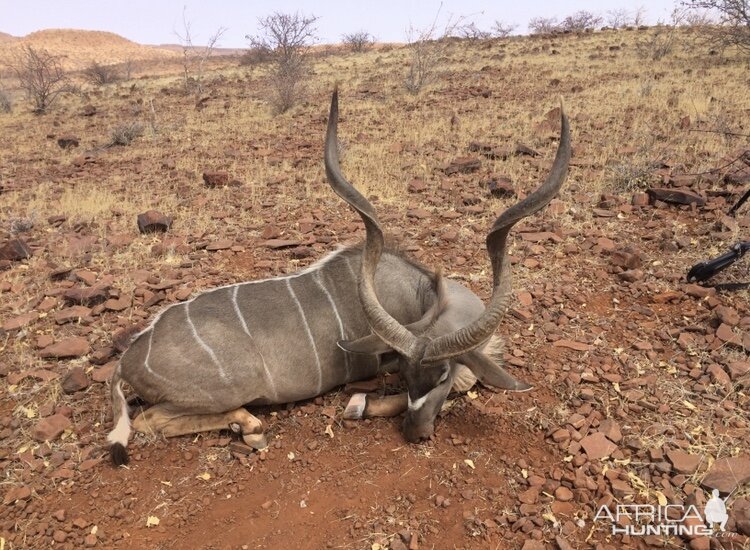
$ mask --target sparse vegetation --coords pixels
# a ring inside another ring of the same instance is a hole
[[[640,41],[637,45],[637,51],[640,57],[654,61],[658,61],[670,54],[671,54],[676,44],[678,27],[684,22],[685,10],[676,9],[671,12],[670,22],[664,24],[658,25],[646,40]]]
[[[187,8],[183,8],[182,29],[175,32],[182,48],[182,60],[183,78],[185,93],[203,94],[203,80],[205,64],[212,54],[220,39],[227,29],[223,27],[219,27],[208,39],[204,46],[197,46],[194,41],[191,22],[186,17]]]
[[[260,52],[266,52],[270,55],[274,65],[271,78],[274,93],[272,104],[276,113],[286,112],[300,99],[304,92],[304,82],[308,73],[307,54],[310,46],[317,40],[315,23],[319,19],[313,15],[306,15],[300,12],[289,14],[276,12],[258,20],[259,34],[246,36],[250,43],[251,49]]]
[[[96,86],[100,86],[114,83],[123,79],[117,67],[113,65],[104,65],[94,61],[87,68],[83,70],[82,74],[85,80],[91,84]]]
[[[551,34],[559,31],[560,28],[559,23],[556,17],[540,17],[531,18],[528,24],[529,30],[532,34]]]
[[[455,35],[457,29],[463,25],[463,18],[456,19],[450,18],[440,31],[438,25],[441,10],[438,10],[431,24],[423,29],[417,29],[411,26],[407,34],[407,42],[409,54],[409,69],[405,81],[406,90],[415,95],[428,83],[434,80],[437,74],[439,62],[446,49],[446,43],[445,38]]]
[[[124,123],[117,126],[111,130],[109,146],[126,146],[139,137],[143,135],[144,131],[144,126],[141,122],[137,122]]]
[[[0,87],[0,112],[6,113],[10,113],[12,110],[12,103],[10,95],[7,91]]]
[[[492,32],[480,29],[475,22],[469,22],[464,24],[457,26],[454,32],[458,37],[470,40],[483,40],[491,38],[493,36]]]
[[[581,10],[564,18],[560,25],[560,29],[564,32],[581,32],[594,29],[601,26],[603,19],[602,17],[586,10]]]
[[[361,30],[353,33],[344,34],[342,37],[342,43],[354,52],[362,52],[371,48],[375,41],[375,37],[366,31]]]
[[[505,38],[511,36],[517,27],[517,25],[513,24],[509,24],[499,20],[496,20],[493,24],[491,31],[493,36],[499,38]]]
[[[24,45],[11,65],[12,70],[29,99],[33,102],[35,113],[41,114],[46,112],[63,92],[67,90],[68,78],[60,62],[59,58],[42,49],[37,49],[29,45]]]
[[[704,21],[708,18],[708,22],[711,22],[711,16],[716,16],[715,24],[708,25],[704,24],[700,25],[705,36],[711,46],[722,50],[728,47],[736,47],[750,54],[750,0],[686,0],[682,5],[686,7],[690,13],[696,15]]]
[[[583,32],[589,30],[593,30],[601,26],[603,19],[602,17],[586,10],[581,10],[567,16],[561,21],[554,17],[538,17],[532,18],[529,22],[529,29],[532,34],[550,34],[568,32]]]

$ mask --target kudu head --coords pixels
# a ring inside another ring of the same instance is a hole
[[[395,350],[399,357],[400,372],[407,384],[408,406],[403,425],[405,438],[412,443],[430,437],[434,431],[434,423],[451,388],[452,382],[451,369],[452,361],[477,349],[488,341],[500,323],[509,305],[511,282],[510,262],[507,256],[507,237],[513,224],[545,207],[557,193],[565,179],[571,154],[570,135],[568,118],[561,107],[561,138],[551,170],[545,182],[534,192],[502,213],[495,221],[486,238],[486,244],[493,271],[493,291],[484,311],[476,320],[457,330],[439,331],[439,318],[451,304],[446,302],[444,284],[439,274],[435,277],[437,300],[421,320],[409,326],[402,325],[383,308],[375,292],[374,280],[376,268],[384,248],[384,236],[374,209],[370,202],[345,179],[340,170],[337,145],[338,91],[334,89],[329,115],[325,146],[325,165],[327,177],[334,191],[357,211],[366,226],[366,240],[363,252],[358,290],[361,304],[373,334],[358,340],[339,343],[344,350],[360,353],[382,353]],[[503,387],[502,381],[508,376],[499,366],[481,360],[481,368],[467,363],[482,382]]]

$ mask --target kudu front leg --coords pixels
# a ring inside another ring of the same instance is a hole
[[[402,414],[408,408],[408,396],[405,391],[404,393],[397,394],[379,397],[362,393],[353,394],[347,405],[343,414],[343,419],[356,420],[365,418],[380,417],[393,417]]]
[[[353,394],[348,403],[343,414],[343,419],[356,420],[375,417],[392,417],[400,415],[408,409],[408,393],[404,393],[380,397],[361,393]],[[470,369],[462,364],[455,364],[453,374],[453,391],[460,393],[465,393],[475,384],[477,379]]]

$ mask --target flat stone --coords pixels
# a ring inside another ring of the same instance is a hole
[[[108,292],[106,288],[101,286],[96,286],[87,288],[79,287],[70,288],[63,293],[63,296],[68,302],[83,305],[95,305],[104,302],[108,296]]]
[[[99,383],[103,383],[111,379],[112,376],[117,365],[117,361],[112,361],[104,365],[99,368],[94,369],[91,374],[92,381]]]
[[[481,160],[471,157],[460,157],[453,160],[449,165],[444,168],[444,173],[447,175],[451,175],[459,173],[471,173],[481,169]]]
[[[575,341],[563,339],[553,341],[553,347],[562,347],[570,349],[577,351],[589,351],[593,349],[593,346],[582,342]]]
[[[270,239],[260,243],[260,246],[266,247],[272,249],[279,249],[300,246],[301,242],[296,240],[276,239]]]
[[[728,369],[730,377],[732,381],[737,381],[745,377],[750,375],[750,362],[740,361],[735,361],[728,364]]]
[[[165,215],[161,211],[151,210],[137,215],[137,223],[140,233],[146,233],[165,232],[170,228],[174,218]]]
[[[745,453],[734,457],[720,459],[715,461],[702,481],[702,485],[709,489],[717,489],[721,492],[727,494],[738,488],[741,488],[745,483],[750,482],[750,454]]]
[[[6,505],[13,504],[18,501],[23,501],[27,500],[31,497],[32,493],[31,489],[25,485],[16,487],[12,487],[5,495],[3,500],[3,504]]]
[[[208,172],[204,172],[202,177],[206,186],[207,187],[211,188],[228,185],[229,181],[229,174],[224,171],[210,171]]]
[[[617,445],[611,441],[601,432],[596,432],[581,439],[580,444],[586,453],[589,459],[594,460],[605,458],[613,453],[617,449]]]
[[[740,322],[740,317],[736,309],[732,307],[720,305],[716,307],[714,311],[721,322],[733,327],[733,326],[737,326]]]
[[[623,280],[631,283],[639,281],[643,279],[645,275],[643,271],[639,269],[631,269],[626,271],[625,271],[618,274],[618,277]]]
[[[39,313],[32,311],[12,318],[7,320],[2,326],[3,330],[8,331],[17,330],[26,326],[34,322],[39,318]]]
[[[90,381],[86,375],[84,369],[80,367],[75,367],[67,373],[61,383],[62,388],[64,393],[71,394],[84,389],[90,385]]]
[[[78,137],[71,135],[60,136],[57,140],[57,143],[60,148],[65,150],[80,146],[79,145],[80,141]]]
[[[71,337],[51,345],[41,350],[38,354],[43,358],[62,358],[79,357],[85,355],[90,352],[90,347],[86,338],[82,337]]]
[[[523,240],[529,242],[542,242],[547,241],[558,242],[562,242],[563,239],[555,233],[551,232],[528,232],[524,233],[519,234]]]
[[[211,251],[216,251],[228,249],[232,247],[235,242],[230,239],[222,239],[208,244],[206,247],[206,250]]]
[[[673,450],[668,452],[667,453],[667,457],[676,472],[683,474],[693,474],[697,469],[702,460],[702,457],[698,455],[693,455],[684,451],[678,450]]]
[[[71,426],[71,422],[69,418],[61,414],[55,414],[39,421],[32,429],[32,437],[39,442],[50,441],[55,439],[64,432],[67,428]]]
[[[518,499],[521,503],[526,504],[534,504],[537,502],[539,495],[539,488],[531,488],[518,494]]]
[[[707,367],[707,371],[711,376],[713,382],[720,385],[727,387],[731,386],[731,380],[729,374],[725,371],[722,368],[719,364],[713,363]]]
[[[702,207],[705,203],[705,199],[696,193],[684,189],[662,188],[653,188],[648,190],[648,193],[653,200],[659,200],[667,203],[687,205],[694,204]]]
[[[731,326],[723,323],[716,329],[716,336],[722,341],[730,345],[741,346],[742,344],[741,338],[739,334],[735,333]]]
[[[509,178],[499,177],[492,180],[488,184],[488,190],[492,196],[502,198],[509,198],[517,195],[512,182]]]
[[[28,245],[21,239],[16,238],[8,241],[0,247],[0,260],[17,261],[28,258],[32,256],[32,252]]]
[[[114,311],[122,311],[130,307],[131,303],[129,296],[123,296],[117,299],[109,299],[104,302],[104,306],[107,310]]]
[[[611,419],[606,419],[601,422],[598,431],[602,433],[610,440],[615,443],[619,443],[623,438],[620,427],[618,423]]]
[[[716,290],[713,288],[708,288],[693,283],[685,285],[685,292],[690,296],[697,298],[705,298],[710,295],[715,294]]]
[[[427,189],[427,185],[424,181],[419,179],[415,179],[410,182],[407,186],[407,191],[411,193],[421,193]]]
[[[78,322],[83,318],[90,317],[92,310],[86,306],[76,305],[61,310],[53,314],[53,318],[57,324],[63,324],[71,322]]]

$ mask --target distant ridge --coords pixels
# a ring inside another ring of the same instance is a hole
[[[23,37],[14,37],[6,33],[0,33],[0,64],[10,62],[22,46],[30,45],[35,48],[44,49],[55,55],[60,56],[64,68],[70,70],[84,69],[94,61],[101,64],[113,64],[139,60],[174,59],[178,57],[177,52],[157,47],[138,44],[112,32],[71,29],[46,29],[33,32]]]

